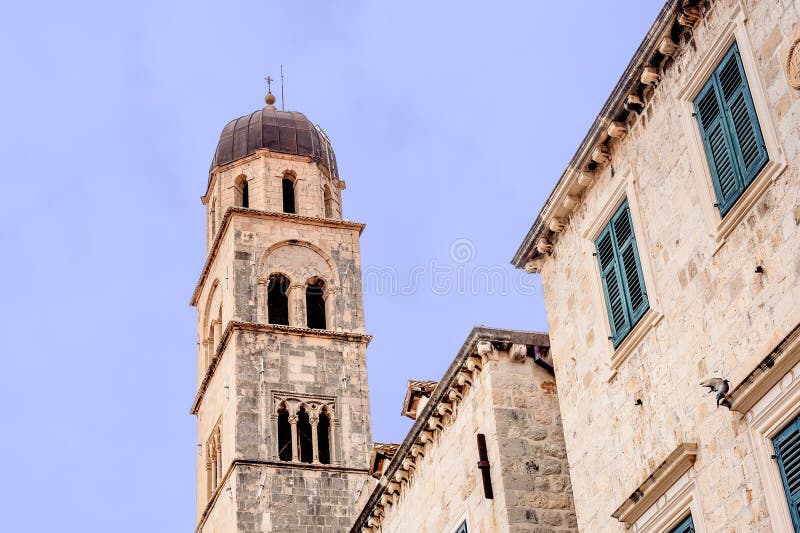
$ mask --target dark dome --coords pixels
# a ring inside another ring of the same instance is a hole
[[[334,154],[329,141],[320,128],[314,126],[301,112],[289,112],[264,108],[230,122],[223,128],[211,168],[227,164],[252,154],[259,149],[268,149],[274,152],[312,157],[325,167],[333,176],[339,178]]]

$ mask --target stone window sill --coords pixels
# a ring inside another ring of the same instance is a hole
[[[728,237],[761,198],[771,184],[779,178],[788,166],[785,162],[770,160],[724,217],[720,219],[716,231],[717,246],[712,255],[716,254],[726,243]]]
[[[607,380],[610,383],[616,377],[618,368],[627,358],[639,344],[642,339],[662,320],[663,314],[651,307],[644,315],[634,327],[627,336],[611,355],[609,366],[611,370],[611,374]]]

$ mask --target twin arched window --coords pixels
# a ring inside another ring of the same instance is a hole
[[[282,461],[296,461],[319,464],[330,464],[332,457],[332,434],[332,423],[331,412],[327,405],[322,407],[318,413],[310,410],[305,403],[301,403],[292,415],[285,401],[277,408],[278,458]]]
[[[289,325],[289,296],[290,282],[289,278],[282,274],[273,274],[269,279],[267,291],[267,315],[268,323],[279,325]],[[306,327],[314,329],[327,329],[325,284],[324,280],[317,278],[312,278],[305,287],[306,317]]]

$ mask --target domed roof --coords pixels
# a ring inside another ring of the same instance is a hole
[[[211,168],[227,164],[250,155],[260,149],[268,149],[274,152],[312,157],[325,167],[333,176],[338,178],[338,171],[333,151],[329,141],[323,131],[311,123],[306,116],[299,112],[285,112],[269,106],[229,122],[222,130]]]

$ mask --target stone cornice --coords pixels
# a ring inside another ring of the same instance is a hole
[[[652,96],[653,90],[663,78],[664,73],[671,63],[670,59],[680,53],[685,31],[695,26],[702,17],[701,5],[712,0],[667,0],[658,16],[632,58],[581,144],[569,163],[511,261],[513,265],[531,272],[538,272],[541,267],[541,256],[551,253],[553,240],[568,225],[570,216],[580,207],[581,198],[592,185],[597,170],[610,163],[613,149],[618,145]]]
[[[434,435],[444,428],[443,419],[452,417],[453,407],[472,386],[473,377],[482,370],[483,365],[496,355],[498,346],[508,351],[509,357],[513,360],[521,362],[525,360],[529,352],[549,346],[549,338],[547,334],[477,326],[471,331],[455,358],[436,387],[427,403],[419,413],[411,429],[381,476],[378,483],[351,529],[351,533],[359,533],[365,529],[372,531],[381,521],[384,514],[383,507],[391,504],[413,474],[417,457],[426,454],[426,446],[434,440]]]
[[[221,243],[234,216],[245,216],[265,220],[276,220],[320,227],[331,227],[358,230],[360,236],[366,224],[351,221],[312,217],[280,212],[273,212],[237,207],[231,207],[226,210],[207,257],[199,279],[191,298],[190,305],[195,306],[206,281],[212,265],[218,253]]]
[[[364,474],[368,473],[368,469],[346,467],[330,465],[318,465],[303,463],[288,463],[280,461],[269,461],[253,459],[234,459],[208,501],[199,520],[195,530],[196,533],[202,533],[202,529],[206,522],[212,509],[234,471],[238,466],[265,466],[279,468],[288,468],[323,471],[330,471],[340,473],[347,473]]]
[[[203,378],[190,410],[190,414],[197,414],[209,384],[225,352],[234,331],[262,332],[305,337],[312,337],[368,344],[373,338],[369,335],[360,333],[313,329],[308,328],[234,321],[230,321],[226,327],[223,333]]]
[[[694,464],[697,453],[697,445],[693,443],[680,443],[677,447],[648,477],[625,501],[611,516],[630,526],[646,511]]]

